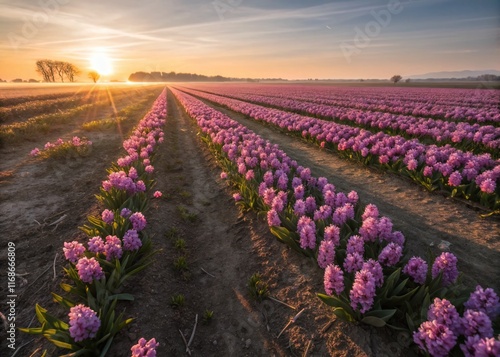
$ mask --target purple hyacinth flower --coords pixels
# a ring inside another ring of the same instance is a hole
[[[156,349],[159,345],[153,337],[151,340],[147,341],[143,338],[141,338],[136,345],[132,346],[131,349],[131,353],[132,351],[131,357],[156,357]]]
[[[442,272],[443,276],[442,281],[443,286],[448,286],[456,281],[459,274],[457,267],[457,258],[452,253],[444,252],[436,258],[432,267],[432,278],[435,279]]]
[[[403,269],[403,273],[411,277],[416,283],[421,284],[425,284],[428,269],[428,265],[426,261],[419,257],[412,257],[408,262]]]
[[[324,274],[324,288],[326,293],[331,296],[334,293],[338,295],[344,291],[344,281],[343,272],[340,267],[336,265],[331,264],[326,267]]]
[[[91,339],[95,337],[101,325],[101,322],[97,316],[96,312],[91,309],[83,304],[79,304],[70,308],[69,319],[69,331],[70,335],[76,343],[90,338]]]
[[[86,249],[85,248],[82,244],[76,241],[71,241],[73,242],[64,242],[64,246],[63,251],[66,259],[72,263],[76,263],[80,257],[82,257]]]

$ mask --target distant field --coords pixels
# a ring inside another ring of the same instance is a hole
[[[365,80],[353,82],[337,81],[334,80],[330,81],[326,80],[322,81],[316,81],[292,81],[284,82],[282,83],[297,84],[326,85],[362,87],[368,86],[369,87],[407,87],[440,88],[455,88],[478,89],[500,89],[500,81],[483,82],[481,81],[418,81],[414,80],[407,83],[403,81],[397,84],[387,81],[386,82]]]
[[[53,95],[76,92],[87,91],[93,87],[93,86],[102,87],[103,85],[114,88],[123,88],[133,86],[155,85],[156,83],[145,84],[113,83],[96,84],[90,83],[0,83],[0,99],[7,98],[11,98],[27,96],[36,96],[49,94]]]

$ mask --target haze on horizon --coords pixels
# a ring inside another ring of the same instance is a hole
[[[437,71],[500,69],[500,2],[496,0],[356,0],[352,1],[246,0],[130,0],[116,1],[38,0],[0,0],[0,21],[1,37],[0,78],[10,80],[14,78],[41,78],[35,71],[35,60],[44,58],[72,62],[83,71],[77,81],[86,81],[92,56],[101,55],[111,59],[112,71],[104,79],[126,80],[132,72],[142,71],[185,72],[233,77],[305,79],[310,78],[387,78],[397,73],[404,76]]]

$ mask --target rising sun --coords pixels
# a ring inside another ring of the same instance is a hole
[[[91,69],[96,71],[101,75],[108,75],[112,73],[113,73],[113,68],[112,59],[103,51],[97,51],[93,53],[89,59]]]

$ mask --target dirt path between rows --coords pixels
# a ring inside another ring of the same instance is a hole
[[[390,217],[394,224],[394,229],[404,233],[410,254],[427,257],[430,251],[436,256],[442,251],[438,247],[443,240],[450,243],[449,250],[459,258],[459,269],[464,275],[464,283],[471,288],[480,283],[483,287],[493,287],[496,291],[500,291],[500,221],[497,217],[482,219],[479,213],[461,203],[437,194],[432,194],[405,179],[337,157],[336,155],[279,130],[207,101],[201,101],[226,114],[273,143],[277,144],[291,157],[304,166],[311,168],[313,175],[326,177],[341,191],[348,192],[352,190],[357,191],[363,204],[372,203],[377,205],[381,214]]]

